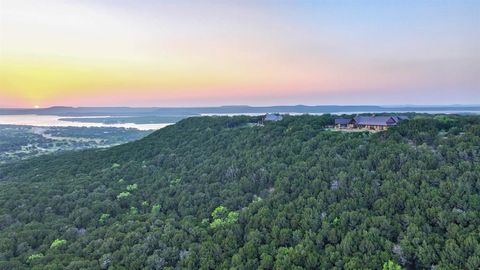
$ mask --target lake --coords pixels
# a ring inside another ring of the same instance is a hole
[[[44,127],[108,127],[131,128],[135,128],[141,130],[154,130],[162,128],[172,124],[174,123],[150,124],[140,124],[128,123],[114,124],[92,123],[78,122],[64,121],[58,120],[65,117],[49,115],[0,115],[0,124],[13,125],[24,125]],[[83,118],[81,117],[68,117],[71,118]]]

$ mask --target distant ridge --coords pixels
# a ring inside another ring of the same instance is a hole
[[[282,106],[259,106],[237,105],[227,105],[229,106],[209,107],[79,107],[57,106],[47,108],[35,109],[28,109],[22,108],[16,109],[8,108],[0,109],[0,115],[24,115],[28,114],[43,115],[70,116],[154,116],[177,115],[190,116],[204,114],[227,114],[258,113],[276,112],[285,113],[333,113],[372,112],[440,112],[444,111],[457,112],[480,112],[480,105],[400,105],[392,106],[384,105],[380,106],[372,105],[324,105],[310,106],[306,105]]]

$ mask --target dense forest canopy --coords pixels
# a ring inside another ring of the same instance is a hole
[[[250,125],[258,119],[251,117],[192,117],[158,131],[141,140],[111,148],[81,151],[41,157],[0,167],[0,269],[403,269],[480,269],[480,116],[418,116],[386,131],[377,133],[328,131],[323,128],[333,123],[333,116],[286,116],[282,121],[268,123],[264,126]]]

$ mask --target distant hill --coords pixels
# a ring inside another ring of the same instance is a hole
[[[478,269],[480,265],[480,147],[480,116],[433,115],[416,117],[384,132],[374,134],[337,132],[323,129],[335,121],[331,115],[315,116],[285,116],[282,121],[255,125],[259,117],[192,117],[162,129],[140,140],[111,148],[72,152],[36,158],[0,167],[0,269],[401,269]]]
[[[202,114],[265,113],[270,112],[293,113],[318,113],[361,112],[440,112],[444,111],[459,112],[470,112],[468,111],[480,112],[480,105],[463,106],[459,105],[445,106],[348,106],[331,105],[317,106],[313,106],[297,105],[295,106],[266,106],[262,107],[244,106],[199,107],[183,107],[161,108],[157,107],[145,108],[121,107],[54,107],[38,109],[0,109],[0,115],[21,114],[53,115],[62,116],[166,116],[170,115],[177,116],[192,116]]]

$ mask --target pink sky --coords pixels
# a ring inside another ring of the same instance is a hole
[[[366,1],[361,4],[356,1],[274,1],[270,0],[221,2],[210,0],[186,1],[80,1],[46,0],[41,2],[30,0],[21,1],[4,0],[0,13],[0,107],[23,107],[63,105],[74,106],[177,106],[310,104],[480,104],[480,41],[478,12],[480,4],[474,1],[401,1],[396,2]]]

